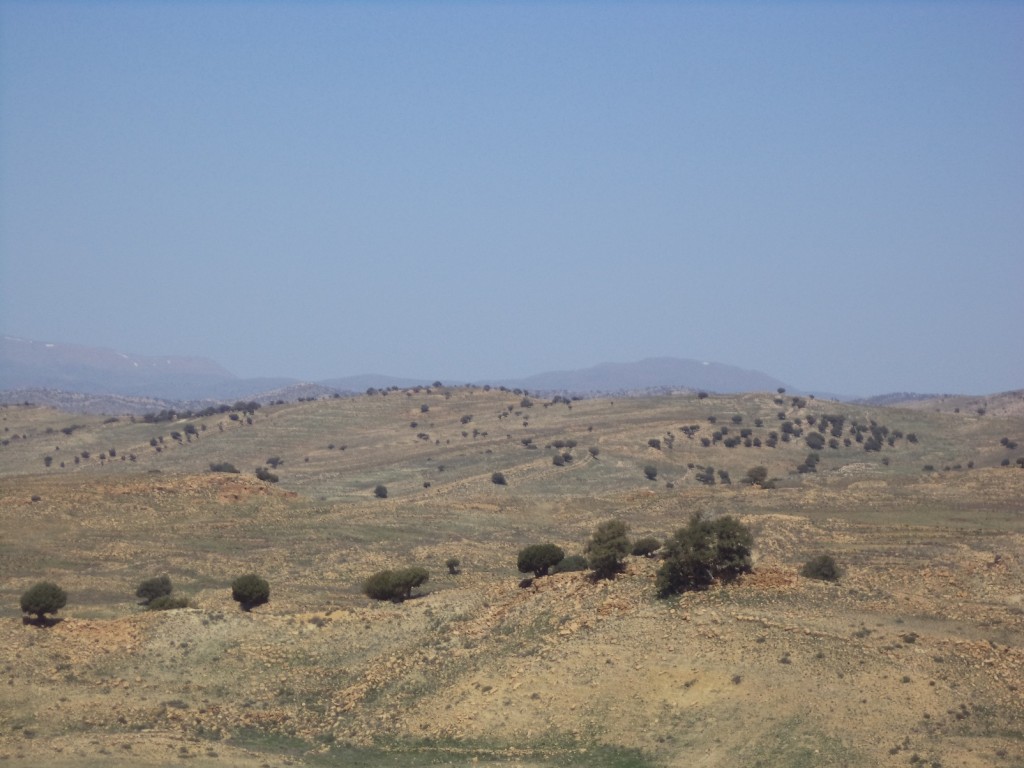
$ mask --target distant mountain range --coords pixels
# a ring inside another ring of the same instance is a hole
[[[208,358],[135,355],[102,348],[46,342],[3,336],[0,340],[0,391],[41,390],[188,401],[235,399],[278,396],[282,399],[325,394],[363,392],[369,388],[407,387],[432,383],[416,379],[374,374],[368,374],[310,382],[289,378],[242,379]],[[584,369],[549,372],[512,380],[472,382],[534,391],[579,394],[637,393],[655,390],[705,390],[714,392],[773,391],[784,383],[766,374],[718,363],[667,358],[651,358],[633,363],[606,363]]]

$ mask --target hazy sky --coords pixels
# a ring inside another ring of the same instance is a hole
[[[986,393],[1024,386],[1024,4],[1012,2],[833,3],[453,2],[0,2],[0,332],[41,340],[106,346],[131,353],[207,355],[241,376],[286,375],[312,379],[371,372],[450,380],[483,380],[659,356],[697,358],[759,369],[804,390],[864,394],[903,390]]]

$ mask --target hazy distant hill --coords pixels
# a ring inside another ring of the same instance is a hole
[[[727,393],[759,391],[773,391],[786,385],[781,381],[761,372],[718,363],[675,358],[647,358],[635,363],[604,363],[586,369],[543,373],[503,384],[531,390],[546,390],[566,391],[579,394],[629,392],[657,389],[685,389]]]
[[[0,339],[0,390],[45,389],[182,400],[241,397],[251,392],[281,387],[294,381],[289,379],[242,380],[208,358],[167,356],[153,357],[124,353],[104,348],[34,341],[4,335]]]

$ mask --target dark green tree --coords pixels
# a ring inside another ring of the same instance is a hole
[[[246,574],[235,579],[231,586],[233,600],[239,603],[242,610],[249,611],[253,608],[266,603],[269,601],[270,590],[268,582],[257,574]]]
[[[67,596],[64,590],[53,582],[39,582],[31,587],[21,595],[20,606],[23,613],[35,616],[34,622],[43,626],[46,622],[46,614],[55,614],[67,604]]]
[[[403,569],[381,571],[368,578],[363,586],[364,594],[376,600],[389,600],[393,602],[401,602],[411,598],[413,589],[427,582],[430,576],[426,569],[419,567],[408,567]]]
[[[623,558],[632,550],[628,536],[628,527],[623,521],[612,519],[599,524],[585,548],[588,558],[588,564],[592,571],[595,579],[613,578],[623,568]]]
[[[565,556],[564,549],[552,543],[542,543],[528,546],[519,551],[517,562],[517,569],[523,573],[533,573],[535,577],[542,577],[547,575],[550,569],[558,564]]]
[[[763,486],[768,477],[768,470],[763,466],[758,465],[748,470],[744,480],[747,484],[754,485]]]
[[[684,591],[708,588],[715,580],[729,580],[740,574],[751,571],[751,553],[753,538],[750,530],[729,515],[710,521],[698,513],[692,516],[687,526],[678,530],[665,545],[665,560],[657,576],[657,587],[659,595],[663,597]]]

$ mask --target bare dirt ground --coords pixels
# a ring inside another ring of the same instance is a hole
[[[5,439],[0,459],[0,761],[24,766],[189,765],[820,766],[1023,766],[1024,758],[1024,472],[1002,440],[1024,442],[1024,421],[1018,415],[856,407],[769,395],[523,404],[514,392],[444,389],[274,406],[234,421],[222,415],[153,425],[20,406],[0,409]],[[526,544],[550,540],[577,554],[598,521],[625,519],[634,535],[668,536],[694,512],[736,515],[755,532],[755,571],[736,582],[662,601],[654,593],[659,559],[632,557],[615,581],[594,582],[584,573],[553,574],[520,589],[515,553]],[[422,564],[432,575],[419,597],[401,604],[375,603],[361,595],[360,583],[377,569]],[[42,578],[61,583],[70,599],[50,628],[22,623],[17,596]],[[821,449],[816,473],[799,473],[813,416],[842,413],[852,445]],[[133,597],[139,581],[166,572],[193,608],[145,612]],[[246,614],[230,599],[230,579],[253,570],[271,582],[271,601]],[[809,556],[832,552],[847,571],[837,584],[805,579],[798,572]],[[722,444],[743,428],[764,441],[786,421],[803,430],[774,448]],[[869,452],[849,433],[854,420],[904,435]],[[778,486],[769,491],[740,483],[747,468],[765,465]],[[272,456],[282,458],[277,485],[258,481],[252,471]],[[232,461],[241,474],[209,473],[216,461]],[[713,465],[717,483],[705,486],[695,476]],[[558,468],[551,457],[568,449],[573,460]],[[451,576],[443,563],[458,556],[462,572]],[[706,448],[699,441],[726,426],[726,433]],[[378,482],[388,486],[388,499],[373,497]],[[657,465],[657,481],[644,478],[646,464]],[[507,476],[505,487],[490,482],[495,470]]]

